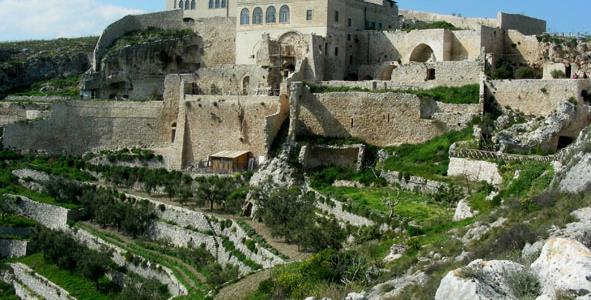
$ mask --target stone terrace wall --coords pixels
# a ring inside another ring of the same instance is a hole
[[[73,219],[73,213],[68,209],[61,207],[34,201],[26,197],[22,196],[6,195],[3,199],[10,209],[15,213],[32,219],[44,226],[51,229],[67,229],[68,227],[67,222]]]
[[[300,116],[297,127],[297,134],[311,134],[332,137],[357,137],[370,144],[378,146],[386,146],[407,143],[422,143],[442,134],[451,128],[455,129],[465,127],[471,116],[477,116],[480,110],[479,105],[446,105],[447,123],[433,118],[435,112],[439,111],[439,102],[433,107],[432,103],[424,103],[417,97],[413,95],[397,93],[375,93],[349,92],[342,93],[304,94],[301,100]],[[425,116],[424,108],[431,111]],[[456,113],[451,113],[453,107]]]
[[[140,15],[129,15],[109,25],[102,33],[95,48],[93,60],[93,71],[99,71],[101,59],[106,52],[109,46],[118,39],[129,32],[144,30],[150,27],[153,27],[165,29],[177,29],[185,27],[183,20],[183,14],[182,10],[173,10],[169,11],[166,11]]]
[[[448,176],[464,176],[469,180],[478,182],[483,181],[493,185],[500,185],[503,181],[498,168],[498,165],[492,162],[460,158],[451,157],[448,169]]]
[[[0,239],[0,257],[5,258],[12,258],[26,256],[27,254],[27,249],[28,241],[24,240],[18,240]]]
[[[14,279],[21,283],[30,290],[44,299],[61,300],[75,300],[76,298],[72,297],[68,292],[39,274],[35,273],[32,269],[25,265],[20,263],[13,263],[9,265],[14,275]]]
[[[162,145],[164,137],[160,136],[157,130],[163,102],[128,102],[86,101],[74,101],[70,102],[54,104],[51,115],[48,119],[24,123],[18,123],[7,125],[4,130],[4,145],[18,150],[29,151],[39,151],[51,153],[81,154],[87,151],[137,146],[148,147]]]
[[[591,91],[591,80],[587,79],[575,80],[570,79],[552,80],[537,80],[495,80],[487,82],[487,94],[495,99],[498,104],[503,107],[509,107],[515,110],[518,110],[528,115],[543,116],[547,116],[557,108],[559,103],[566,101],[571,97],[575,97],[580,102],[582,102],[581,94],[583,90]]]

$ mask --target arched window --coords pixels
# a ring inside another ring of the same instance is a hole
[[[275,7],[271,6],[267,8],[266,13],[266,23],[276,23],[276,11]]]
[[[215,8],[220,8],[220,0],[215,0]]]
[[[247,8],[243,8],[241,11],[240,18],[240,24],[243,25],[249,24],[249,16],[250,14],[248,9]]]
[[[196,0],[192,0],[191,3],[191,8],[192,10],[196,9]]]
[[[290,21],[290,10],[288,6],[287,5],[283,5],[280,9],[279,16],[279,22],[282,23],[289,23]]]
[[[207,6],[211,9],[214,8],[214,0],[209,0],[209,6]]]
[[[185,2],[185,9],[188,9],[186,10],[190,9],[190,2],[191,1],[187,0]]]
[[[262,20],[263,12],[261,8],[260,7],[256,7],[253,11],[253,12],[252,24],[262,24]]]
[[[226,8],[227,6],[227,1],[229,0],[221,0],[221,6],[222,8]]]
[[[184,2],[185,1],[181,0],[178,2],[179,6],[177,6],[181,9],[185,8],[184,7]]]

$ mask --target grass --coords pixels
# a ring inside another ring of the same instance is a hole
[[[459,87],[448,87],[446,86],[423,90],[419,89],[375,89],[377,90],[359,87],[345,87],[323,86],[314,85],[309,83],[307,84],[313,93],[351,92],[389,93],[404,93],[416,95],[422,100],[433,100],[445,103],[458,104],[479,104],[479,98],[480,88],[478,84],[467,85]]]
[[[439,180],[443,179],[442,177],[447,175],[447,170],[449,163],[449,148],[454,143],[460,141],[468,140],[472,138],[472,131],[470,127],[461,131],[449,132],[424,143],[415,145],[407,144],[395,147],[388,147],[387,151],[395,154],[384,162],[384,170],[397,171],[406,174],[414,175]]]
[[[338,187],[327,187],[321,190],[324,194],[347,203],[343,208],[356,214],[365,216],[371,219],[384,219],[389,215],[390,207],[386,201],[391,200],[398,200],[397,204],[394,208],[394,213],[401,219],[411,220],[418,225],[425,227],[423,230],[429,230],[433,227],[443,223],[451,221],[452,213],[445,205],[434,202],[431,197],[424,195],[395,189],[388,187],[370,187],[366,188]]]
[[[99,37],[93,36],[88,37],[72,38],[62,38],[47,40],[34,40],[11,42],[0,42],[0,49],[3,50],[8,51],[11,55],[9,62],[24,62],[27,58],[32,56],[45,57],[49,57],[67,54],[71,54],[81,52],[92,53]]]
[[[414,24],[405,24],[402,29],[408,32],[414,30],[440,29],[457,30],[461,30],[461,29],[448,22],[444,21],[434,21],[432,22],[418,22]]]
[[[33,255],[17,259],[16,261],[24,264],[32,268],[36,272],[45,277],[54,283],[68,291],[71,295],[79,299],[98,300],[107,300],[112,299],[112,295],[106,294],[101,291],[96,289],[96,284],[80,274],[74,273],[61,269],[51,262],[44,259],[42,253],[38,253]]]
[[[0,213],[0,226],[7,227],[33,227],[37,225],[38,224],[34,221],[26,217],[21,216],[12,214]]]
[[[20,298],[16,296],[14,289],[11,285],[6,283],[2,281],[0,281],[0,300],[19,300]]]
[[[59,96],[76,98],[79,97],[80,91],[79,87],[80,79],[80,74],[76,74],[65,77],[51,78],[53,79],[39,81],[33,84],[26,89],[17,91],[10,93],[15,96]],[[47,91],[41,91],[44,87]]]

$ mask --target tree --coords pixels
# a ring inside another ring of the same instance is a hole
[[[99,281],[109,270],[112,263],[108,256],[103,253],[99,253],[94,251],[87,251],[84,256],[84,258],[81,262],[79,268],[82,274],[87,278],[95,282],[97,290],[99,289]]]
[[[218,176],[209,176],[205,177],[198,178],[198,186],[196,192],[196,200],[198,205],[202,205],[209,202],[210,208],[213,211],[215,204],[223,204],[227,197],[232,192],[233,186],[233,181],[229,178],[222,178]]]

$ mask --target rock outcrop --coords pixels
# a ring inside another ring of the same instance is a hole
[[[472,217],[476,214],[475,213],[471,208],[469,205],[468,201],[465,200],[467,199],[463,199],[458,202],[453,218],[453,221],[459,221],[467,219]]]
[[[435,296],[435,300],[444,300],[453,299],[457,300],[494,299],[516,299],[507,280],[507,274],[521,272],[527,272],[524,266],[510,261],[495,260],[491,261],[475,260],[466,267],[454,270],[448,273],[442,280]]]
[[[559,291],[565,291],[572,292],[577,295],[583,296],[591,294],[591,255],[591,251],[582,244],[574,240],[559,238],[550,238],[545,244],[539,257],[531,266],[532,270],[538,275],[542,288],[543,294],[551,298]]]
[[[554,184],[557,185],[561,192],[575,194],[591,190],[591,126],[589,126],[580,133],[575,143],[569,147],[561,163],[563,165],[557,172],[554,179]]]

